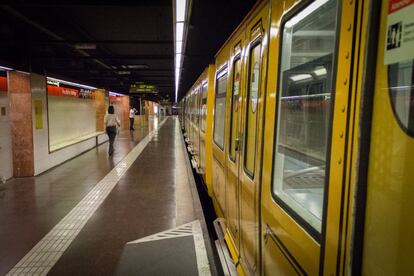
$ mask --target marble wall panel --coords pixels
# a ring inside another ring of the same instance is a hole
[[[12,140],[13,164],[13,175],[16,177],[34,176],[34,161],[33,138],[32,115],[32,101],[30,83],[30,75],[25,73],[14,71],[10,71],[8,74],[9,100],[10,112],[10,123]]]

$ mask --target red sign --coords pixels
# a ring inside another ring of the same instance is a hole
[[[0,76],[0,92],[6,92],[7,94],[8,88],[7,81],[7,77]]]
[[[120,102],[121,102],[121,97],[123,96],[109,96],[109,100],[111,103]]]
[[[78,98],[79,96],[79,90],[70,88],[61,87],[49,85],[47,86],[48,90],[48,95],[55,96],[73,97]]]
[[[389,3],[388,15],[402,9],[414,3],[414,0],[390,0]]]

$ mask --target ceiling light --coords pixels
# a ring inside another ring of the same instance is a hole
[[[184,47],[185,43],[186,25],[188,16],[188,11],[186,11],[187,6],[191,6],[191,0],[174,0],[173,5],[175,14],[174,19],[175,17],[175,28],[174,32],[175,36],[175,55],[176,53],[175,60],[175,103],[178,99],[178,89],[181,70],[181,65],[183,62],[183,55],[185,51]]]
[[[184,27],[184,23],[182,22],[177,22],[176,25],[176,40],[178,41],[182,41],[183,39]]]
[[[96,44],[92,43],[76,43],[75,46],[76,49],[83,50],[95,50],[96,48]]]
[[[126,66],[130,69],[146,69],[150,67],[146,64],[137,64],[135,65],[128,65]]]
[[[186,4],[186,0],[176,0],[176,21],[183,21],[185,20]]]
[[[6,71],[10,71],[15,69],[13,69],[8,67],[2,66],[0,66],[0,70]]]
[[[182,53],[182,49],[183,43],[182,41],[176,41],[176,53]]]
[[[129,75],[132,73],[129,71],[118,71],[118,74],[121,75]]]
[[[47,81],[52,81],[66,84],[79,87],[81,88],[92,89],[97,89],[96,87],[85,85],[73,82],[62,80],[50,77],[47,77]]]
[[[182,54],[176,54],[176,67],[180,67],[181,63]]]

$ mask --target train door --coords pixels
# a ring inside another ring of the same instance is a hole
[[[240,218],[240,240],[241,256],[240,261],[248,274],[254,274],[258,272],[259,254],[259,199],[262,151],[263,114],[265,105],[264,100],[265,91],[267,47],[267,35],[269,11],[267,3],[261,8],[256,16],[247,24],[245,34],[246,39],[247,39],[245,68],[244,73],[246,82],[244,87],[245,91],[242,96],[241,114],[239,137],[242,139],[241,148],[238,152],[239,156],[239,170],[240,194],[239,198]]]
[[[226,187],[225,170],[225,136],[226,114],[226,105],[227,83],[228,75],[227,60],[223,63],[225,64],[220,66],[216,73],[215,82],[215,102],[214,106],[213,149],[212,170],[213,176],[212,180],[215,203],[216,208],[219,217],[224,217],[225,207],[226,207],[225,196]]]
[[[235,43],[232,49],[230,67],[230,98],[229,105],[230,114],[229,119],[228,144],[226,155],[226,210],[226,218],[227,228],[235,245],[235,250],[240,249],[239,212],[239,190],[240,144],[241,137],[239,132],[241,116],[242,82],[242,65],[243,59],[242,46],[244,43],[244,33],[234,39]],[[238,258],[240,253],[235,251],[234,258]]]
[[[197,168],[199,167],[200,163],[200,158],[199,154],[200,146],[200,124],[201,120],[200,115],[201,92],[201,88],[199,86],[194,89],[194,127],[193,146],[193,152],[196,163]]]
[[[205,174],[206,170],[206,150],[205,146],[206,132],[206,122],[207,100],[207,82],[202,82],[201,86],[200,105],[200,152],[199,150],[200,158],[200,165],[199,172],[201,173],[204,180],[206,182]]]
[[[384,1],[374,1],[378,11],[379,23],[374,21],[375,29],[369,34],[378,32],[378,36],[372,35],[372,64],[368,81],[371,85],[364,90],[368,95],[373,98],[372,106],[366,114],[372,114],[372,119],[362,122],[367,128],[371,125],[370,138],[365,139],[369,151],[361,152],[367,154],[361,156],[361,162],[367,163],[359,169],[366,170],[366,189],[359,193],[360,204],[364,206],[357,215],[361,219],[355,234],[356,237],[362,237],[356,247],[361,250],[359,268],[354,272],[363,275],[414,275],[413,259],[414,225],[413,215],[414,205],[413,197],[414,193],[414,63],[413,47],[414,27],[414,1],[402,1],[386,0]]]
[[[348,161],[346,140],[349,134],[348,118],[355,113],[355,106],[350,106],[350,99],[354,99],[352,83],[352,61],[358,47],[353,39],[360,34],[355,32],[358,18],[355,14],[357,1],[321,0],[310,2],[302,2],[291,8],[276,0],[272,2],[272,25],[280,27],[277,34],[270,38],[269,69],[269,76],[267,89],[265,143],[264,148],[268,150],[263,158],[262,197],[262,267],[264,274],[293,275],[317,275],[321,273],[320,268],[324,267],[324,273],[328,275],[337,275],[337,261],[343,240],[342,229],[343,225],[342,213],[347,207],[344,200],[345,180],[345,165]]]

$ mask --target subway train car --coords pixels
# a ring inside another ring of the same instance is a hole
[[[398,0],[345,1],[335,0],[298,1],[292,0],[272,0],[258,2],[225,43],[182,101],[182,123],[195,168],[202,176],[218,217],[216,224],[221,231],[233,265],[228,265],[244,275],[413,275],[414,215],[414,166],[414,1]]]

